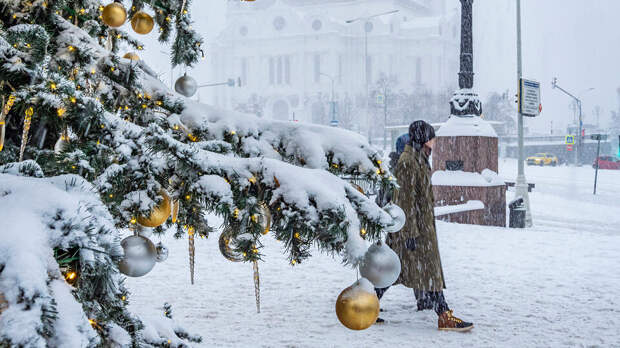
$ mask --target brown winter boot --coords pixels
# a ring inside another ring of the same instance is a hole
[[[471,330],[474,326],[472,323],[466,322],[452,315],[453,311],[452,310],[448,310],[439,315],[438,321],[438,329],[448,331],[456,331],[463,332]]]

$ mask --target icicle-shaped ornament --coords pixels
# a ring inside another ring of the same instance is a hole
[[[34,110],[32,106],[29,106],[25,111],[25,115],[22,136],[22,140],[20,150],[19,162],[23,161],[23,156],[28,138],[28,134],[30,129],[33,113],[34,115]]]

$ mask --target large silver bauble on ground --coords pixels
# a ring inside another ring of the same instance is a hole
[[[156,245],[156,262],[162,262],[166,260],[168,258],[169,252],[168,248],[160,242]]]
[[[384,288],[392,285],[399,277],[401,270],[401,263],[397,254],[386,244],[379,241],[369,247],[362,261],[359,266],[360,275],[365,278],[366,278],[377,288]]]
[[[118,266],[121,273],[131,277],[140,277],[146,274],[152,270],[156,262],[156,249],[152,242],[147,238],[138,235],[134,235],[126,238],[121,241],[121,245],[124,250],[124,256]]]
[[[195,79],[189,76],[185,75],[178,79],[175,83],[175,91],[180,94],[186,97],[192,97],[196,93],[197,89],[197,83]]]
[[[385,232],[392,233],[399,232],[405,225],[406,221],[406,217],[404,211],[398,206],[393,203],[389,203],[383,208],[393,219],[393,223],[385,228]]]

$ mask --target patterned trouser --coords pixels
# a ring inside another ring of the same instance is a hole
[[[449,308],[442,291],[435,292],[431,291],[424,291],[414,290],[414,294],[416,298],[418,311],[432,309],[439,315],[450,309]],[[384,288],[374,288],[378,298],[381,299],[386,291],[390,288],[388,287]]]

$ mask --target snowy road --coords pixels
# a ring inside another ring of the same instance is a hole
[[[475,323],[476,329],[466,334],[440,332],[436,329],[436,314],[429,312],[416,312],[412,291],[399,285],[389,290],[382,301],[386,323],[357,333],[344,328],[337,320],[333,307],[338,293],[356,279],[355,271],[342,267],[339,258],[317,253],[307,262],[291,268],[280,253],[280,245],[271,238],[265,238],[265,262],[260,262],[262,313],[256,314],[251,264],[231,263],[220,256],[215,235],[209,239],[197,241],[196,285],[189,285],[187,241],[166,239],[171,256],[145,277],[126,280],[132,292],[132,309],[139,313],[160,315],[159,307],[166,301],[172,303],[174,318],[191,331],[202,334],[204,341],[201,346],[234,347],[246,346],[269,347],[374,347],[397,346],[432,347],[547,347],[554,346],[620,347],[620,171],[599,171],[599,195],[592,196],[593,169],[589,167],[576,168],[566,167],[546,168],[526,167],[526,177],[537,185],[531,197],[535,228],[521,230],[438,223],[440,245],[447,284],[446,297],[455,314]],[[507,179],[516,177],[516,161],[500,159],[500,175]]]

